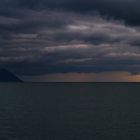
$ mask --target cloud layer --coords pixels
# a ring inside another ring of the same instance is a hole
[[[0,0],[0,67],[5,67],[21,75],[40,75],[48,73],[66,73],[70,72],[79,73],[118,71],[126,71],[132,73],[139,73],[140,67],[139,60],[140,62],[140,32],[139,21],[135,23],[129,13],[131,12],[133,16],[134,12],[128,11],[128,20],[127,16],[121,17],[121,15],[116,15],[113,11],[115,5],[113,4],[111,0],[97,1],[78,1],[60,0],[59,2],[54,0],[50,1],[37,0],[29,1],[24,0],[20,1],[16,1],[8,0],[9,1]],[[138,3],[138,1],[128,1],[128,5],[126,7],[126,0],[122,2],[118,1],[115,2],[117,7],[122,9],[124,12],[128,7]],[[104,15],[101,13],[107,9],[107,5],[111,7]],[[76,6],[84,4],[86,8],[81,9]],[[70,8],[67,8],[68,4]]]

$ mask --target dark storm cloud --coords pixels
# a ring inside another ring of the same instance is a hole
[[[54,10],[43,10],[39,11],[28,9],[24,9],[24,15],[21,11],[21,17],[4,16],[0,16],[0,28],[1,32],[0,37],[0,59],[1,67],[6,67],[15,71],[21,74],[39,74],[46,73],[69,72],[94,72],[123,70],[133,72],[138,72],[139,70],[140,50],[139,45],[140,31],[139,27],[126,26],[123,22],[118,21],[114,20],[109,20],[101,16],[95,14],[89,15],[78,14],[74,12],[70,12]]]
[[[139,10],[140,1],[138,0],[0,0],[0,10],[2,7],[6,15],[7,14],[13,14],[9,12],[7,12],[10,8],[14,8],[15,11],[17,7],[18,8],[24,8],[37,10],[48,9],[61,9],[69,11],[74,11],[82,13],[96,11],[103,14],[103,15],[110,16],[116,19],[119,19],[124,20],[129,24],[136,25],[140,24],[139,13],[140,15],[140,8]]]
[[[139,63],[140,59],[140,30],[139,26],[132,26],[131,23],[139,25],[139,21],[138,17],[133,15],[140,13],[138,7],[132,8],[139,3],[138,1],[132,0],[117,1],[113,2],[112,0],[100,0],[96,1],[86,0],[78,1],[68,0],[28,0],[0,0],[0,67],[5,67],[14,71],[19,74],[29,75],[33,74],[73,72],[91,72],[114,71],[128,71],[132,73],[139,72],[140,67]],[[99,16],[96,12],[102,13]],[[107,15],[108,17],[104,16],[102,15]],[[122,19],[120,20],[114,20],[116,19]]]
[[[52,8],[59,9],[63,9],[70,11],[74,11],[82,13],[90,11],[97,11],[102,14],[107,16],[111,16],[116,19],[118,19],[125,20],[128,24],[137,25],[140,23],[139,15],[140,13],[139,4],[140,6],[140,1],[136,0],[46,0],[22,0],[20,1],[19,0],[15,1],[16,5],[18,2],[18,6],[33,9],[38,9],[38,10],[47,8],[52,9]]]

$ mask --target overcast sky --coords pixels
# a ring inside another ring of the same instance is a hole
[[[6,68],[29,81],[48,81],[48,79],[52,82],[51,76],[59,81],[59,79],[65,79],[67,82],[70,76],[73,81],[77,81],[78,77],[77,75],[81,76],[84,73],[86,77],[84,81],[88,81],[87,78],[92,74],[92,78],[89,81],[97,81],[98,77],[103,81],[107,81],[105,74],[109,75],[113,82],[113,76],[119,73],[129,75],[129,78],[134,75],[139,74],[140,70],[140,19],[139,17],[140,13],[140,0],[0,0],[0,68]],[[44,75],[49,75],[47,76],[43,79]],[[116,81],[120,81],[118,78]]]

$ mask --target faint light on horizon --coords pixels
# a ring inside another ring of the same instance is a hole
[[[40,82],[140,82],[140,76],[139,74],[135,75],[130,74],[132,73],[126,72],[104,72],[100,73],[61,73],[49,74],[37,76],[21,76],[21,79],[25,80],[23,81]]]

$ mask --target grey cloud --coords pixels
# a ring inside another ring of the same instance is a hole
[[[100,13],[109,17],[113,17],[114,19],[118,19],[123,20],[128,24],[135,25],[139,25],[140,23],[139,15],[140,11],[139,6],[140,2],[137,0],[1,0],[0,3],[0,14],[2,14],[8,16],[19,16],[21,12],[22,14],[25,13],[20,11],[21,8],[24,12],[24,9],[32,9],[38,11],[40,11],[46,9],[54,10],[55,9],[61,9],[65,11],[69,11],[74,12],[74,11],[80,13],[87,13],[89,14],[91,12],[97,11]]]
[[[140,28],[127,25],[120,21],[111,19],[109,20],[101,16],[95,14],[89,15],[78,14],[74,12],[52,11],[48,10],[40,11],[36,11],[27,9],[27,12],[25,9],[25,14],[19,18],[3,18],[3,21],[1,21],[0,30],[3,31],[0,35],[0,46],[1,44],[0,53],[0,67],[7,67],[15,71],[20,74],[33,74],[65,72],[93,72],[118,70],[122,70],[132,72],[139,72],[140,64],[139,66],[140,54],[139,56],[140,50],[139,42],[140,34]],[[6,21],[7,25],[3,23]],[[1,27],[5,26],[5,28]]]
[[[138,25],[140,24],[139,15],[140,11],[139,6],[140,2],[137,0],[46,0],[14,0],[14,2],[10,5],[15,5],[18,7],[31,9],[38,10],[47,9],[45,8],[54,9],[62,9],[66,11],[73,11],[81,13],[85,13],[93,11],[97,11],[102,14],[110,17],[110,16],[114,18],[115,19],[119,19],[127,21],[125,22],[132,25]],[[6,3],[10,3],[12,1],[9,1]]]

